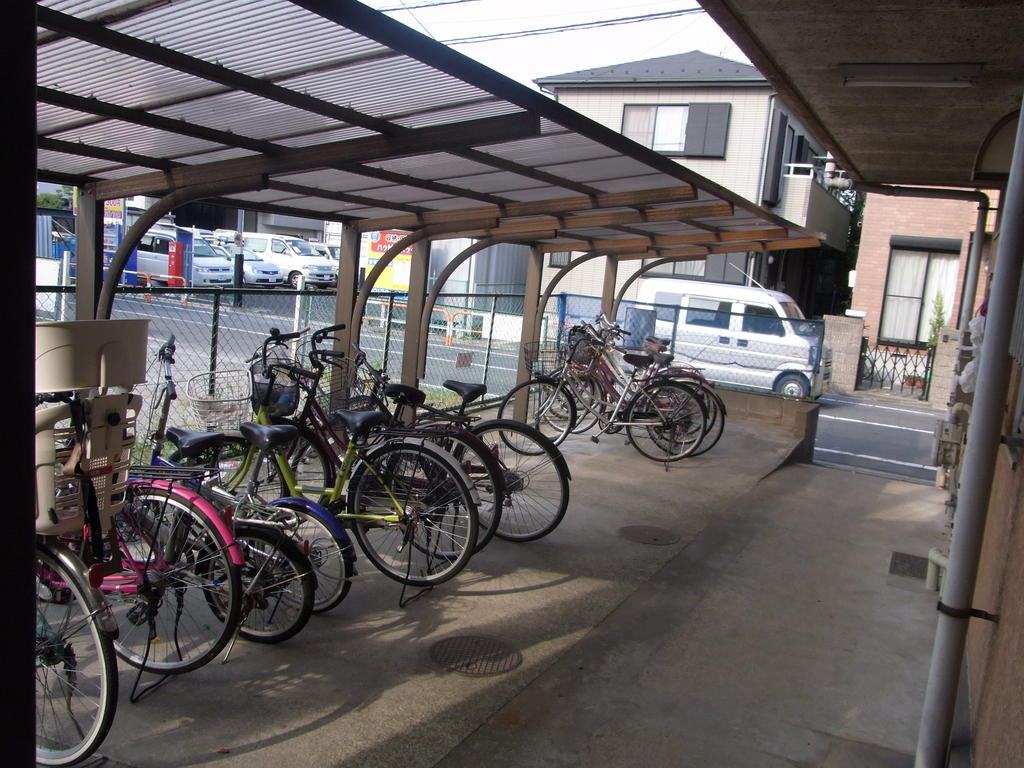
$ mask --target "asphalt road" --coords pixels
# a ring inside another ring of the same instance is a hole
[[[852,467],[884,475],[930,484],[935,480],[936,468],[933,464],[933,437],[936,423],[944,417],[944,412],[924,407],[912,401],[905,403],[896,399],[872,399],[870,395],[858,396],[825,395],[817,401],[821,404],[815,450],[815,463]]]

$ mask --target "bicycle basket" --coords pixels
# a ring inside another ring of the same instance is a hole
[[[333,361],[320,380],[317,392],[317,403],[328,414],[338,409],[355,410],[373,410],[375,407],[373,398],[369,394],[372,382],[367,381],[350,357]]]
[[[192,410],[199,422],[209,428],[235,428],[249,413],[250,384],[249,375],[245,370],[236,369],[204,372],[189,378],[186,387],[186,395]]]
[[[297,383],[288,377],[282,372],[277,372],[272,388],[268,378],[264,375],[263,364],[259,361],[255,361],[250,367],[252,384],[251,401],[253,411],[257,411],[266,402],[269,417],[282,417],[291,415],[297,408],[299,401],[299,389]]]
[[[564,361],[564,350],[558,348],[550,342],[528,342],[523,345],[524,359],[533,376],[542,376],[554,374]]]

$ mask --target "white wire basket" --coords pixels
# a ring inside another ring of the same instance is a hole
[[[201,424],[208,428],[234,428],[251,413],[250,401],[251,385],[249,372],[243,368],[203,372],[190,378],[186,386],[186,395],[191,409]]]

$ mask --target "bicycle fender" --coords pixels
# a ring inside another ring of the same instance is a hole
[[[315,518],[327,527],[340,544],[352,551],[353,559],[355,558],[355,549],[347,532],[335,517],[321,505],[308,499],[299,497],[283,497],[270,502],[270,506],[280,507],[304,512]]]
[[[233,565],[244,565],[245,559],[238,544],[235,540],[234,533],[231,526],[227,524],[217,509],[207,499],[182,485],[171,481],[157,480],[144,482],[178,496],[197,508],[205,515],[228,544],[227,549]]]

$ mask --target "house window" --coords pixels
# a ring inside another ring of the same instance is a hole
[[[934,241],[942,248],[915,248],[908,238],[893,237],[892,242],[878,340],[908,344],[924,344],[928,342],[931,322],[941,297],[944,324],[950,321],[955,300],[959,267],[959,241]],[[921,245],[925,245],[925,238],[921,238]]]
[[[696,261],[688,261],[670,262],[653,268],[647,274],[651,276],[673,276],[692,279],[699,279],[704,276],[705,268],[705,260],[698,260]],[[653,260],[648,259],[643,261],[644,266],[650,264]]]
[[[624,105],[622,134],[643,145],[665,154],[703,157],[724,158],[731,105],[727,103],[696,103],[687,105]]]
[[[559,268],[569,265],[571,258],[571,252],[552,252],[549,254],[548,265],[550,267],[555,267]]]

